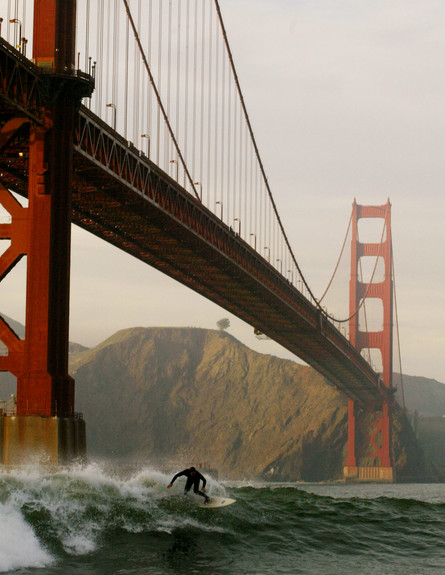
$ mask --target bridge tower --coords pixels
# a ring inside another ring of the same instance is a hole
[[[389,201],[383,206],[359,206],[354,199],[352,219],[350,303],[349,339],[359,352],[365,349],[376,349],[380,351],[382,362],[382,374],[381,383],[392,391],[393,323],[393,289],[391,223],[391,206]],[[394,478],[391,457],[391,399],[379,405],[360,405],[349,398],[348,421],[348,451],[344,475],[346,480],[359,481],[383,481],[392,482]],[[380,243],[363,243],[359,241],[358,226],[361,218],[378,218],[383,220],[384,230]],[[380,300],[382,312],[382,329],[378,331],[368,331],[362,310],[355,312],[366,297],[367,302],[372,299]],[[384,264],[384,277],[382,281],[373,281],[373,277],[367,282],[361,282],[360,275],[361,258],[368,256],[373,257],[376,271],[379,261]]]
[[[11,224],[0,226],[0,238],[11,240],[11,247],[0,257],[0,280],[6,275],[23,255],[27,256],[25,337],[21,341],[4,320],[0,317],[0,337],[9,352],[0,358],[0,370],[9,371],[17,377],[17,403],[15,416],[0,418],[0,463],[19,464],[31,459],[54,463],[63,462],[85,454],[85,426],[81,417],[74,412],[74,382],[68,371],[69,304],[72,162],[75,111],[82,97],[92,92],[91,78],[80,78],[75,68],[75,28],[76,0],[34,0],[33,60],[43,85],[44,101],[44,121],[39,123],[16,111],[3,128],[3,144],[25,124],[29,128],[29,143],[21,154],[29,157],[28,184],[28,207],[22,207],[4,186],[0,185],[0,202],[11,216]]]

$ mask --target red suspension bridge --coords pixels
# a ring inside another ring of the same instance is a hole
[[[0,238],[11,242],[0,258],[0,279],[4,278],[24,255],[27,259],[26,336],[20,340],[3,318],[0,322],[0,338],[8,352],[0,358],[0,369],[17,377],[17,416],[14,423],[3,418],[4,436],[12,437],[3,446],[3,462],[15,462],[38,444],[57,461],[83,453],[85,426],[74,410],[74,383],[68,372],[70,227],[74,223],[187,286],[230,311],[313,366],[350,398],[348,457],[345,470],[348,477],[393,479],[390,449],[392,390],[392,274],[390,204],[372,208],[354,205],[349,316],[343,320],[349,328],[349,340],[341,332],[338,321],[317,301],[300,269],[279,216],[252,129],[217,1],[105,0],[74,0],[37,0],[22,3],[0,0],[1,33],[0,46],[0,202],[11,221],[0,225]],[[383,330],[369,332],[359,320],[365,298],[380,299],[383,310]],[[384,233],[379,244],[361,243],[356,232],[360,218],[382,218]],[[385,269],[383,281],[364,283],[358,271],[363,255],[383,260]],[[364,441],[357,442],[357,405],[372,418]],[[376,373],[360,352],[367,348],[379,349],[382,356],[382,373]],[[365,456],[374,460],[374,466],[363,464]]]

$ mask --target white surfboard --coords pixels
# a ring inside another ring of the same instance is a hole
[[[233,504],[236,500],[230,498],[224,497],[210,496],[210,500],[207,504],[205,503],[201,503],[197,506],[199,507],[204,508],[215,508],[224,507]]]

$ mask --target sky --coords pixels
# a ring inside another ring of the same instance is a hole
[[[402,371],[407,374],[428,377],[445,383],[445,273],[442,254],[445,243],[444,205],[445,167],[442,156],[445,149],[445,34],[445,3],[441,0],[334,0],[220,0],[220,5],[242,89],[260,153],[277,206],[299,264],[315,295],[321,295],[332,273],[345,235],[354,199],[362,205],[381,205],[391,201],[393,244]],[[81,230],[73,228],[72,249],[70,339],[87,346],[95,346],[120,329],[136,326],[184,326],[216,329],[216,322],[225,316],[231,320],[230,333],[255,350],[299,360],[272,341],[257,341],[250,326],[183,286]],[[4,314],[24,322],[23,271],[18,264],[14,279],[6,278],[0,286]],[[397,343],[393,369],[400,371]]]

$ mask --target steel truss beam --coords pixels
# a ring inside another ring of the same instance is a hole
[[[25,57],[4,40],[0,37],[0,99],[3,105],[3,113],[8,109],[13,109],[15,115],[23,114],[35,123],[42,125],[44,122],[44,107],[43,103],[44,97],[42,89],[43,85],[43,81],[35,66]]]
[[[377,375],[351,345],[296,288],[271,265],[200,202],[98,118],[82,107],[76,118],[75,130],[72,211],[72,221],[137,258],[153,266],[233,313],[286,347],[318,370],[333,384],[359,403],[370,405],[381,405],[388,390],[380,388]],[[36,124],[44,122],[38,110],[52,84],[44,83],[32,63],[0,41],[0,99],[3,103],[2,128],[13,118],[22,115]],[[14,142],[4,135],[4,147],[0,156],[0,179],[7,188],[27,196],[29,134],[19,136],[26,126],[17,130]],[[88,77],[81,87],[78,81],[84,79],[77,72],[72,78],[82,91],[88,81]],[[15,88],[11,85],[9,73],[15,76]],[[7,156],[13,146],[14,162]]]
[[[378,378],[363,358],[359,357],[351,345],[291,283],[199,201],[90,112],[83,107],[79,114],[74,146],[76,154],[74,166],[75,178],[73,201],[73,221],[92,232],[181,282],[232,312],[285,346],[320,371],[333,383],[361,403],[381,404],[385,391],[379,388]]]

